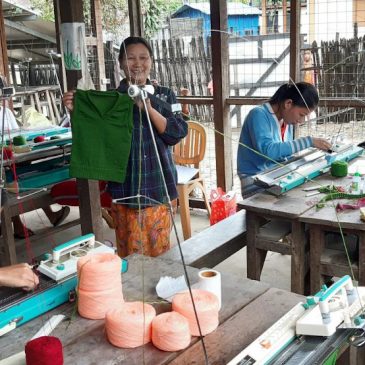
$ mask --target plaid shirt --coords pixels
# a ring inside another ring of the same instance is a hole
[[[121,183],[108,182],[108,190],[114,199],[132,197],[122,201],[133,208],[138,208],[138,199],[134,197],[138,194],[149,198],[141,198],[140,203],[143,207],[157,205],[156,201],[162,203],[167,203],[168,199],[163,180],[163,175],[165,179],[169,197],[172,200],[178,197],[176,186],[177,182],[177,175],[175,166],[172,155],[172,146],[176,144],[187,135],[188,129],[187,124],[179,114],[176,115],[151,102],[152,106],[167,119],[167,124],[165,132],[159,135],[152,123],[154,135],[163,172],[162,176],[146,115],[144,111],[140,112],[139,108],[135,105],[133,109],[133,118],[134,124],[132,134],[132,141],[125,182]],[[176,103],[176,97],[172,90],[161,86],[156,86],[153,94],[170,104]],[[122,93],[126,93],[128,86],[124,79],[117,90]]]

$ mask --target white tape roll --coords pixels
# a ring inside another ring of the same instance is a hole
[[[211,269],[203,269],[205,270],[201,270],[198,274],[199,276],[199,280],[198,285],[199,289],[206,290],[216,295],[218,299],[219,303],[219,310],[221,307],[221,275],[218,271]]]

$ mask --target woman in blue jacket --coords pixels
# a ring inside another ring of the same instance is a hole
[[[318,106],[319,97],[316,88],[311,84],[304,82],[299,82],[295,84],[289,83],[280,86],[279,88],[267,103],[252,109],[245,118],[240,137],[240,143],[238,148],[237,163],[238,172],[241,182],[242,196],[245,197],[256,189],[253,183],[252,176],[262,172],[267,169],[274,167],[276,162],[283,162],[295,153],[310,147],[315,147],[322,150],[329,150],[332,146],[327,140],[310,136],[294,139],[294,125],[304,122],[305,118]]]

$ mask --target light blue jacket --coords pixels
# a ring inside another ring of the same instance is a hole
[[[276,165],[272,160],[282,162],[295,153],[313,146],[312,137],[303,137],[293,140],[293,125],[287,125],[284,137],[282,141],[280,124],[269,103],[265,103],[252,109],[245,118],[240,137],[240,143],[238,148],[237,161],[237,170],[240,177],[255,175],[267,169],[271,168]],[[257,153],[249,149],[257,151]]]

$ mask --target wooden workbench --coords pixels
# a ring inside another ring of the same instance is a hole
[[[313,207],[324,194],[312,196],[305,196],[309,193],[303,190],[304,188],[318,185],[325,186],[333,183],[336,185],[347,185],[352,181],[347,177],[342,179],[332,177],[329,172],[319,177],[295,188],[277,197],[266,192],[259,193],[249,198],[244,200],[240,203],[246,211],[247,243],[247,277],[251,279],[260,280],[261,273],[266,256],[267,251],[273,251],[291,255],[291,291],[302,294],[311,292],[306,282],[306,277],[308,269],[307,260],[308,242],[305,231],[307,219],[300,219]],[[289,242],[274,240],[260,235],[260,228],[265,221],[274,219],[289,223],[291,234]],[[319,219],[327,214],[324,209],[323,211],[312,217],[312,221]],[[359,159],[354,159],[352,163]]]
[[[259,193],[247,199],[243,200],[240,204],[246,210],[247,264],[247,277],[256,280],[260,280],[260,278],[267,251],[272,251],[291,255],[291,291],[298,293],[303,294],[305,289],[305,276],[307,270],[305,264],[306,246],[305,227],[304,223],[299,221],[300,215],[310,208],[305,197],[305,193],[300,186],[278,197],[266,192]],[[286,222],[290,225],[291,237],[291,243],[279,242],[275,239],[260,237],[259,232],[262,225],[268,220],[274,219],[279,220],[282,222]]]
[[[236,277],[222,273],[222,308],[220,312],[220,324],[217,330],[205,337],[205,343],[207,350],[210,364],[225,364],[303,298],[299,295],[274,288],[269,288],[266,284]],[[114,347],[105,338],[103,320],[88,320],[75,315],[71,322],[61,323],[51,334],[60,338],[64,347],[64,363],[76,365],[147,364],[153,365],[172,364],[204,364],[204,358],[200,341],[195,336],[188,349],[175,353],[163,352],[154,347],[151,343],[143,347],[125,350]],[[167,275],[175,277],[182,275],[182,266],[178,263],[157,258],[148,258],[138,255],[134,255],[128,259],[129,267],[128,272],[122,275],[124,296],[127,301],[144,300],[153,303],[158,312],[169,310],[170,305],[159,301],[155,293],[155,286],[161,276]],[[1,338],[0,360],[24,349],[24,345],[37,331],[52,314],[61,313],[67,313],[71,316],[73,305],[65,304],[44,316],[34,320],[9,333]],[[197,281],[198,269],[188,268],[190,278],[192,283]],[[142,270],[144,274],[144,282],[142,278]],[[144,296],[142,289],[144,285]]]
[[[332,277],[333,276],[342,276],[347,274],[352,275],[352,271],[360,286],[365,286],[365,223],[360,220],[360,214],[358,209],[353,210],[349,209],[337,212],[335,208],[338,203],[356,204],[357,200],[344,199],[336,200],[326,202],[323,208],[312,207],[300,216],[299,220],[307,225],[310,235],[310,258],[309,262],[310,270],[310,289],[313,294],[319,290],[322,283],[322,276]],[[351,269],[344,250],[334,250],[329,247],[326,251],[325,248],[325,234],[331,232],[340,233],[340,226],[343,234],[352,234],[358,237],[357,251],[354,256],[359,256],[356,260],[352,258]],[[343,178],[331,178],[335,185],[345,186],[351,184],[351,180],[348,176]],[[324,175],[315,180],[320,184],[324,184],[328,181]],[[326,194],[319,194],[318,199],[324,196]]]
[[[18,199],[16,194],[8,193],[8,199],[5,203],[1,215],[1,230],[2,238],[0,241],[0,266],[4,266],[17,263],[17,255],[13,229],[12,218],[20,214],[49,206],[55,203],[50,195],[50,189],[52,185],[44,186],[47,191],[41,191],[41,188],[32,190],[28,190],[19,194],[22,198]],[[70,228],[71,226],[81,224],[82,234],[94,233],[98,240],[103,241],[99,186],[97,181],[81,179],[77,179],[79,187],[80,209],[80,219],[69,222],[57,227],[49,227],[41,236],[51,233],[55,233],[61,230]],[[42,149],[38,149],[30,152],[19,154],[15,154],[13,160],[4,161],[4,167],[10,167],[13,163],[18,164],[30,164],[37,160],[46,160],[53,157],[62,156],[69,154],[71,150],[71,144],[59,146],[53,146]],[[30,241],[40,238],[40,234],[34,237],[30,237]],[[30,194],[38,190],[37,194]],[[39,133],[43,133],[40,129]]]

